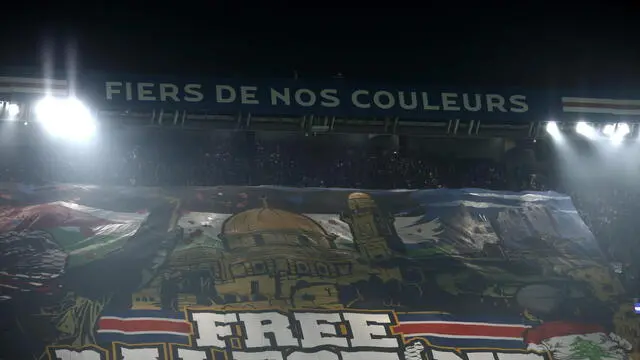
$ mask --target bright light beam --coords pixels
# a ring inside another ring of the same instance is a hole
[[[616,130],[616,134],[618,134],[623,137],[624,137],[630,133],[630,128],[629,124],[625,123],[619,123],[617,128]]]
[[[546,126],[546,130],[552,137],[553,138],[557,140],[558,139],[561,137],[560,129],[555,121],[549,121]]]
[[[67,139],[80,140],[85,140],[92,137],[95,133],[96,129],[96,124],[89,109],[79,100],[75,98],[59,98],[47,97],[40,101],[35,108],[35,114],[37,119],[51,135]]]
[[[581,135],[587,138],[592,140],[596,138],[597,134],[596,130],[591,126],[585,122],[582,121],[577,123],[576,128],[576,132]]]
[[[621,143],[624,139],[630,132],[630,128],[628,124],[626,123],[618,123],[616,127],[615,132],[611,135],[611,139],[614,144],[617,145]]]
[[[609,137],[613,136],[616,129],[615,124],[606,124],[602,130],[603,134]]]
[[[20,112],[20,108],[19,108],[18,104],[9,103],[7,106],[7,113],[9,120],[13,120],[17,117]]]

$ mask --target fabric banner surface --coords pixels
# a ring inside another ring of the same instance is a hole
[[[239,360],[286,359],[384,360],[567,359],[574,360],[639,359],[640,319],[633,311],[633,300],[625,292],[567,195],[555,193],[512,193],[470,189],[370,191],[347,189],[256,187],[131,188],[66,185],[39,187],[0,183],[0,309],[4,325],[0,359],[235,359]]]

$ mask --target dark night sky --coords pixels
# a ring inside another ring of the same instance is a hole
[[[604,86],[625,87],[640,84],[640,54],[638,6],[574,2],[537,2],[544,5],[504,5],[499,3],[447,2],[447,6],[426,2],[413,8],[385,9],[372,3],[354,3],[346,9],[332,9],[275,2],[261,7],[220,2],[199,6],[197,2],[173,2],[142,6],[110,2],[62,6],[58,3],[19,9],[15,3],[2,10],[13,14],[3,22],[4,48],[0,54],[0,65],[41,65],[44,49],[53,49],[59,65],[63,65],[65,49],[76,48],[81,68],[138,73],[165,73],[183,75],[263,76],[267,77],[292,76],[294,68],[304,77],[326,77],[338,72],[353,80],[418,82],[422,83],[533,86]]]

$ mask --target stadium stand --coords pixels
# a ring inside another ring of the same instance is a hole
[[[458,349],[461,339],[471,339],[462,348],[516,349],[553,352],[554,359],[570,350],[580,358],[594,359],[580,336],[590,334],[616,358],[625,359],[632,346],[599,326],[576,325],[573,320],[602,323],[612,321],[635,344],[640,336],[630,299],[640,297],[640,252],[635,246],[640,227],[635,213],[640,196],[636,180],[640,162],[621,153],[635,149],[639,127],[617,119],[620,111],[637,116],[636,101],[554,96],[550,106],[539,94],[416,92],[306,86],[295,83],[248,85],[241,83],[135,82],[104,76],[85,89],[88,99],[37,97],[20,103],[21,111],[7,117],[0,134],[0,183],[4,183],[5,236],[2,241],[16,266],[4,271],[7,303],[36,293],[55,296],[66,291],[79,308],[111,304],[117,313],[90,308],[91,316],[58,322],[56,331],[66,336],[57,346],[122,343],[121,335],[155,335],[121,324],[140,320],[139,311],[171,326],[163,331],[177,339],[138,339],[131,344],[167,343],[188,346],[193,336],[183,314],[166,314],[198,305],[233,306],[243,303],[254,310],[279,303],[286,308],[295,300],[308,306],[350,307],[354,302],[367,309],[379,306],[367,303],[370,294],[386,308],[399,308],[433,297],[419,286],[438,288],[464,302],[440,301],[453,309],[485,314],[488,309],[497,308],[527,319],[514,330],[508,325],[489,340],[514,340],[516,344],[486,343],[489,328],[451,333],[452,342],[435,346]],[[374,242],[349,240],[349,253],[382,268],[380,277],[366,268],[353,283],[333,291],[327,280],[328,268],[319,263],[341,252],[335,231],[342,223],[349,232]],[[404,313],[399,326],[435,322],[469,326],[469,321],[455,318],[442,306],[438,315]],[[283,262],[273,260],[295,247],[312,248],[320,243],[327,254],[313,257],[313,265],[290,258]],[[418,253],[429,271],[394,266],[409,264],[400,249]],[[606,148],[597,156],[570,142],[593,134],[600,134],[589,146]],[[433,345],[431,331],[401,327],[405,342],[415,335]],[[372,193],[386,195],[390,204],[403,203],[401,211],[380,210]],[[406,344],[405,358],[418,358],[426,350],[420,341]],[[612,116],[587,124],[575,116],[588,111]],[[481,278],[455,273],[432,277],[432,273],[456,269],[463,253],[462,267]],[[452,244],[441,243],[435,235],[424,248],[425,234],[443,231]],[[32,95],[39,92],[12,77],[12,88]],[[413,232],[397,244],[398,218]],[[434,208],[450,213],[444,222],[426,216]],[[467,237],[474,245],[472,253],[460,252],[453,244],[464,245]],[[106,225],[112,238],[105,240],[92,231]],[[492,215],[483,214],[493,200],[502,210]],[[56,251],[56,234],[68,247],[68,253]],[[419,95],[420,106],[407,106],[409,94]],[[549,112],[562,113],[566,120],[556,122],[547,117]],[[568,277],[555,285],[552,274],[565,271]],[[211,253],[201,251],[199,240],[211,241]],[[594,282],[588,297],[577,284]],[[326,210],[301,210],[304,201]],[[47,258],[36,271],[29,266],[40,257]],[[95,282],[84,269],[91,269],[105,283]],[[113,292],[127,300],[101,300]],[[437,191],[402,192],[397,189],[445,189]],[[253,252],[260,261],[238,260]],[[233,276],[247,285],[240,293]],[[503,232],[492,237],[488,223]],[[40,281],[23,281],[44,274],[50,276]],[[447,262],[441,264],[438,251],[445,251]],[[78,348],[59,348],[67,356]],[[296,294],[297,290],[309,287],[314,292]],[[287,212],[271,204],[287,203]],[[307,218],[306,212],[318,212],[319,218]],[[78,128],[86,132],[83,139],[76,137]],[[402,278],[403,284],[381,277]],[[531,230],[542,223],[544,233]],[[86,104],[97,105],[96,116]],[[242,340],[229,346],[242,349]],[[331,115],[335,108],[347,115]],[[584,223],[596,237],[596,246]],[[310,115],[315,110],[330,116]],[[499,266],[514,266],[504,273]]]
[[[211,186],[234,185],[270,185],[304,187],[331,187],[381,189],[481,188],[496,190],[521,191],[533,190],[537,191],[556,190],[570,194],[581,215],[599,241],[604,251],[610,255],[612,263],[620,263],[624,282],[638,290],[638,266],[634,260],[640,258],[640,254],[633,245],[640,228],[634,209],[640,200],[640,190],[625,181],[614,187],[608,185],[617,178],[616,174],[590,185],[585,180],[580,187],[568,187],[554,176],[554,163],[547,162],[535,169],[513,171],[504,159],[476,158],[455,158],[453,154],[413,151],[400,152],[393,148],[373,148],[360,144],[349,144],[333,138],[296,137],[292,140],[275,139],[247,140],[246,136],[211,135],[204,142],[201,134],[163,132],[150,139],[143,136],[133,139],[111,142],[91,151],[84,152],[72,147],[24,147],[2,152],[3,167],[1,181],[19,181],[31,183],[58,182],[136,186]],[[465,147],[466,140],[459,140],[456,146]]]

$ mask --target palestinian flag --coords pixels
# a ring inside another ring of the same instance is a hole
[[[61,201],[30,206],[4,209],[0,212],[0,232],[42,231],[50,235],[52,239],[68,256],[68,268],[74,268],[104,258],[122,248],[131,237],[135,235],[147,218],[147,213],[125,213],[103,210],[67,202]]]

